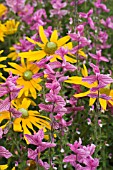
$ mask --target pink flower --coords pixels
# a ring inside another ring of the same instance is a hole
[[[42,142],[43,138],[44,138],[44,134],[43,129],[41,129],[38,131],[39,132],[33,135],[31,135],[25,134],[25,136],[30,144],[36,145],[37,147],[37,151],[36,149],[37,153],[39,153],[43,151],[48,148],[53,147],[57,146],[55,145],[57,144],[46,142]]]
[[[103,19],[101,19],[101,25],[102,23],[105,27],[113,29],[113,23],[110,17],[109,16],[106,20],[106,21]]]
[[[7,159],[11,157],[12,155],[7,149],[2,146],[0,146],[0,157],[5,157]]]
[[[25,3],[25,0],[6,0],[6,4],[10,7],[12,11],[16,13],[22,11],[23,8]]]
[[[106,5],[99,2],[95,2],[94,4],[96,8],[101,8],[103,11],[108,12],[111,10],[107,8]]]
[[[97,51],[96,50],[96,55],[91,53],[89,53],[90,56],[99,62],[102,61],[109,62],[109,60],[103,56],[101,54],[101,50]]]

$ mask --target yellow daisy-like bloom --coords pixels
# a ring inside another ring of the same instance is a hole
[[[73,76],[74,77],[69,77],[69,79],[65,81],[65,82],[69,83],[82,85],[87,88],[89,89],[88,91],[82,93],[76,94],[73,96],[77,98],[81,97],[84,97],[90,94],[91,92],[92,94],[91,88],[96,87],[99,85],[97,84],[99,83],[95,82],[91,84],[87,83],[88,82],[83,82],[82,79],[83,77]],[[107,103],[111,103],[109,104],[113,105],[113,90],[110,90],[110,85],[107,85],[106,87],[99,89],[99,95],[104,94],[105,94],[110,97],[112,98],[110,100],[106,100],[99,97],[99,102],[101,106],[104,110],[106,110],[107,104]],[[83,68],[84,67],[82,70],[82,74],[85,78],[85,76],[88,76],[88,74],[86,66],[84,64]],[[95,103],[96,99],[97,98],[91,98],[90,96],[89,105],[90,106],[91,106]],[[98,94],[98,91],[94,92],[92,93]]]
[[[57,30],[54,30],[50,38],[50,39],[49,41],[44,32],[44,31],[43,27],[41,25],[39,28],[39,32],[40,38],[42,42],[42,43],[37,42],[29,38],[27,38],[28,41],[34,44],[39,46],[40,48],[40,50],[38,51],[32,51],[19,53],[19,56],[23,58],[28,58],[29,61],[33,61],[38,60],[38,61],[45,57],[46,56],[50,55],[54,57],[51,60],[51,62],[55,61],[58,59],[56,58],[61,59],[61,57],[59,55],[55,54],[56,50],[57,50],[61,47],[68,48],[70,51],[72,48],[72,42],[66,43],[70,40],[70,36],[66,36],[59,39],[58,40],[58,35]],[[66,55],[65,54],[66,61],[68,61],[72,63],[76,63],[76,60]],[[69,54],[71,55],[70,52]]]
[[[6,35],[10,35],[16,33],[17,32],[18,26],[20,22],[15,22],[15,20],[9,20],[5,22],[4,25],[6,29],[5,32]]]
[[[7,9],[7,7],[2,4],[0,4],[0,18],[6,13]]]
[[[37,83],[41,82],[41,79],[39,78],[33,78],[31,77],[39,71],[39,68],[35,65],[37,64],[34,64],[26,60],[26,64],[24,59],[21,59],[21,66],[15,63],[9,62],[8,64],[14,68],[5,68],[4,70],[8,72],[11,72],[16,75],[19,75],[19,78],[17,80],[17,85],[22,86],[20,87],[24,87],[20,90],[18,97],[19,98],[23,95],[27,96],[25,97],[29,96],[30,93],[31,95],[35,100],[37,96],[36,91],[37,90],[39,91],[43,88]]]
[[[31,131],[35,133],[35,130],[33,126],[37,127],[39,129],[43,128],[45,132],[47,130],[45,129],[50,129],[50,123],[48,122],[50,119],[48,117],[40,115],[41,114],[37,111],[32,110],[28,110],[29,107],[31,103],[31,101],[25,98],[24,98],[21,104],[19,105],[18,103],[18,106],[15,102],[14,104],[15,108],[19,111],[22,112],[22,116],[20,118],[16,118],[13,123],[13,130],[17,132],[23,132],[25,134],[31,134]]]
[[[51,120],[48,117],[40,115],[40,113],[39,112],[34,110],[30,110],[28,109],[31,104],[31,100],[30,100],[26,98],[24,98],[21,102],[17,102],[17,100],[16,100],[12,102],[12,106],[16,108],[15,109],[22,113],[22,116],[18,118],[15,118],[14,122],[13,123],[13,130],[17,132],[23,132],[23,134],[29,134],[36,133],[36,126],[39,129],[43,129],[45,133],[46,132],[48,128],[50,131],[51,127],[49,121]],[[0,128],[4,129],[7,126],[9,126],[9,120],[11,119],[10,114],[11,116],[10,112],[6,111],[2,111],[4,112],[0,112],[0,122],[1,124],[3,120],[7,120],[7,122],[3,125],[0,126]],[[48,135],[45,135],[46,140],[48,137]]]
[[[18,53],[14,47],[10,47],[10,52],[7,56],[7,58],[9,58],[14,61],[19,57],[18,54]]]

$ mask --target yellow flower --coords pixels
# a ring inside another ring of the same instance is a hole
[[[69,79],[64,82],[75,84],[83,85],[84,87],[89,88],[89,90],[85,92],[77,94],[76,94],[73,96],[77,98],[81,97],[84,97],[90,94],[91,93],[93,92],[90,90],[92,87],[96,87],[99,85],[97,84],[99,83],[95,82],[91,84],[82,81],[82,77],[72,76],[74,77],[69,77]],[[108,101],[112,106],[113,104],[113,90],[110,90],[110,85],[108,85],[105,87],[100,89],[99,92],[99,96],[102,94],[106,94],[107,96],[112,97],[110,100],[106,100],[99,97],[99,102],[101,106],[105,111],[106,109]],[[86,66],[84,64],[84,68],[82,70],[82,74],[85,76],[83,77],[88,76],[88,74]],[[90,106],[91,106],[95,103],[96,99],[97,98],[91,98],[90,96],[89,105]],[[98,94],[98,91],[96,91],[95,94]]]
[[[12,106],[16,108],[15,109],[21,112],[22,114],[22,116],[18,118],[15,118],[13,124],[13,130],[17,132],[23,132],[23,134],[29,134],[36,133],[36,126],[38,129],[42,129],[43,127],[44,132],[46,132],[48,128],[50,131],[51,127],[49,121],[51,120],[48,117],[41,115],[40,114],[38,111],[34,110],[30,110],[28,109],[31,104],[32,101],[26,98],[24,98],[21,102],[17,102],[17,100],[16,100],[12,102]],[[9,120],[11,119],[10,114],[10,112],[6,111],[2,112],[0,112],[0,122],[1,124],[3,120],[7,120],[7,121],[4,125],[0,126],[0,128],[4,129],[7,126],[9,126]],[[48,137],[48,135],[45,135],[46,140]]]
[[[43,128],[45,132],[47,130],[45,129],[50,129],[50,123],[48,122],[50,119],[48,117],[40,115],[41,114],[37,111],[32,110],[28,110],[29,107],[31,103],[31,101],[25,98],[24,98],[22,102],[23,103],[16,105],[18,104],[14,103],[15,108],[19,111],[22,112],[22,116],[20,118],[16,118],[13,123],[13,130],[17,132],[22,132],[22,130],[24,134],[31,134],[31,131],[35,133],[35,131],[34,126],[38,128],[39,129]]]
[[[44,32],[44,30],[42,26],[39,27],[39,28],[39,32],[40,38],[42,42],[42,43],[37,42],[29,38],[27,38],[27,40],[34,44],[39,46],[40,48],[40,50],[38,51],[32,51],[19,53],[19,56],[23,58],[28,58],[29,62],[30,61],[40,60],[46,56],[50,55],[54,57],[51,60],[51,62],[55,61],[57,58],[60,59],[62,58],[59,55],[55,54],[56,50],[57,50],[61,47],[63,46],[64,48],[68,48],[70,51],[72,48],[72,42],[66,43],[70,40],[70,36],[66,36],[59,39],[58,40],[58,35],[57,30],[54,30],[50,38],[50,39],[49,41]],[[66,61],[68,61],[75,64],[76,60],[66,55],[65,54]],[[69,54],[71,55],[70,52]]]
[[[10,51],[11,51],[7,56],[7,58],[11,58],[12,60],[16,60],[19,56],[18,57],[18,53],[14,47],[10,47]]]
[[[7,9],[7,7],[2,4],[0,4],[0,18],[6,13]]]
[[[5,32],[6,35],[10,35],[16,33],[18,28],[19,22],[15,22],[15,20],[9,20],[5,22],[4,25],[6,29]]]
[[[4,70],[8,72],[10,72],[10,71],[14,74],[19,75],[19,78],[17,80],[17,85],[24,87],[20,90],[18,97],[19,98],[24,94],[26,97],[29,96],[30,93],[32,97],[36,99],[37,96],[36,91],[36,90],[40,91],[41,90],[41,86],[38,83],[42,80],[39,78],[32,78],[33,75],[39,71],[39,68],[35,65],[37,64],[34,64],[30,62],[29,63],[26,59],[26,64],[24,60],[25,59],[21,59],[21,66],[15,63],[9,62],[8,64],[14,68],[5,68]]]

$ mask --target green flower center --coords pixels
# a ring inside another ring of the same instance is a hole
[[[22,113],[22,117],[21,115],[22,118],[27,118],[29,115],[28,111],[26,109],[22,108],[18,109],[18,111]]]
[[[28,70],[24,72],[23,76],[24,80],[28,81],[32,79],[33,73],[31,70]]]
[[[47,54],[54,54],[58,47],[56,43],[54,42],[48,42],[45,47],[44,50]]]

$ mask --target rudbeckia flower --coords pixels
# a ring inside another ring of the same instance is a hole
[[[96,94],[97,96],[99,92],[99,102],[101,106],[104,110],[106,110],[107,104],[107,103],[111,103],[109,104],[113,105],[113,90],[110,90],[110,85],[107,85],[106,87],[98,89],[100,90],[98,91],[93,92],[93,95],[95,95],[95,97],[90,97],[89,104],[89,106],[91,106],[95,103],[96,99]],[[90,89],[98,86],[98,84],[99,83],[95,82],[91,84],[90,84],[87,82],[83,82],[82,79],[84,77],[72,76],[74,77],[69,77],[69,79],[64,82],[75,84],[82,85],[90,90],[87,91],[82,93],[76,94],[73,96],[77,98],[81,97],[90,96],[91,93],[92,95],[92,91]],[[85,65],[84,64],[84,68],[82,70],[82,75],[85,77],[89,76],[88,75],[87,69]],[[102,97],[104,93],[107,97],[108,96],[109,99],[107,100],[101,97],[101,95]]]
[[[48,117],[40,115],[40,113],[39,112],[34,110],[30,110],[28,109],[31,103],[31,101],[25,98],[24,98],[21,104],[19,105],[18,105],[15,103],[13,104],[18,111],[22,113],[22,116],[18,118],[15,119],[13,123],[13,130],[17,132],[22,132],[22,130],[24,134],[31,134],[31,130],[33,132],[35,132],[34,126],[38,128],[38,129],[42,129],[43,128],[45,132],[47,130],[45,129],[50,129],[50,123],[48,122],[50,119]]]
[[[7,9],[7,7],[2,4],[0,4],[0,18],[6,13]]]
[[[36,90],[40,91],[41,90],[41,86],[38,83],[42,80],[39,78],[33,78],[31,77],[39,71],[39,68],[34,64],[30,62],[29,63],[26,59],[26,64],[24,60],[25,59],[21,59],[21,65],[16,64],[16,63],[11,62],[7,63],[14,68],[5,68],[4,70],[8,72],[11,72],[16,75],[19,75],[19,78],[17,80],[17,85],[22,86],[20,87],[24,87],[20,90],[18,97],[19,98],[24,94],[26,97],[29,96],[30,93],[32,97],[35,98],[37,97]]]
[[[9,20],[5,22],[4,25],[6,29],[5,32],[6,35],[10,35],[16,33],[18,28],[19,22],[15,22],[15,20]]]
[[[71,50],[72,48],[72,42],[66,43],[70,40],[70,36],[66,36],[59,39],[58,40],[58,35],[57,30],[54,30],[50,38],[50,39],[49,41],[47,37],[46,36],[46,35],[42,26],[40,26],[39,29],[39,35],[42,42],[43,43],[37,42],[29,38],[27,38],[28,41],[34,44],[39,46],[40,48],[40,50],[38,51],[32,51],[19,53],[19,56],[24,58],[28,58],[29,61],[33,61],[38,60],[38,61],[45,57],[46,56],[50,55],[53,56],[52,60],[50,61],[54,61],[58,59],[57,58],[61,60],[61,57],[58,55],[54,53],[61,47],[67,48],[67,49]],[[76,60],[66,55],[65,54],[66,61],[68,61],[75,64]],[[71,55],[70,52],[69,54]]]
[[[24,98],[21,103],[19,102],[18,104],[17,100],[16,100],[12,102],[12,106],[18,111],[22,113],[21,117],[15,118],[13,124],[13,130],[17,132],[23,132],[23,134],[31,134],[32,132],[35,133],[36,127],[39,129],[43,129],[44,131],[45,132],[48,128],[50,131],[51,127],[49,121],[51,120],[48,117],[41,115],[40,114],[38,111],[34,110],[29,110],[29,106],[31,105],[31,100],[30,100],[26,98]],[[4,129],[7,126],[9,126],[9,120],[11,119],[11,115],[10,112],[6,111],[2,112],[0,112],[0,122],[1,124],[3,120],[7,120],[7,122],[3,125],[0,126],[0,128]],[[45,137],[48,137],[46,134]]]

